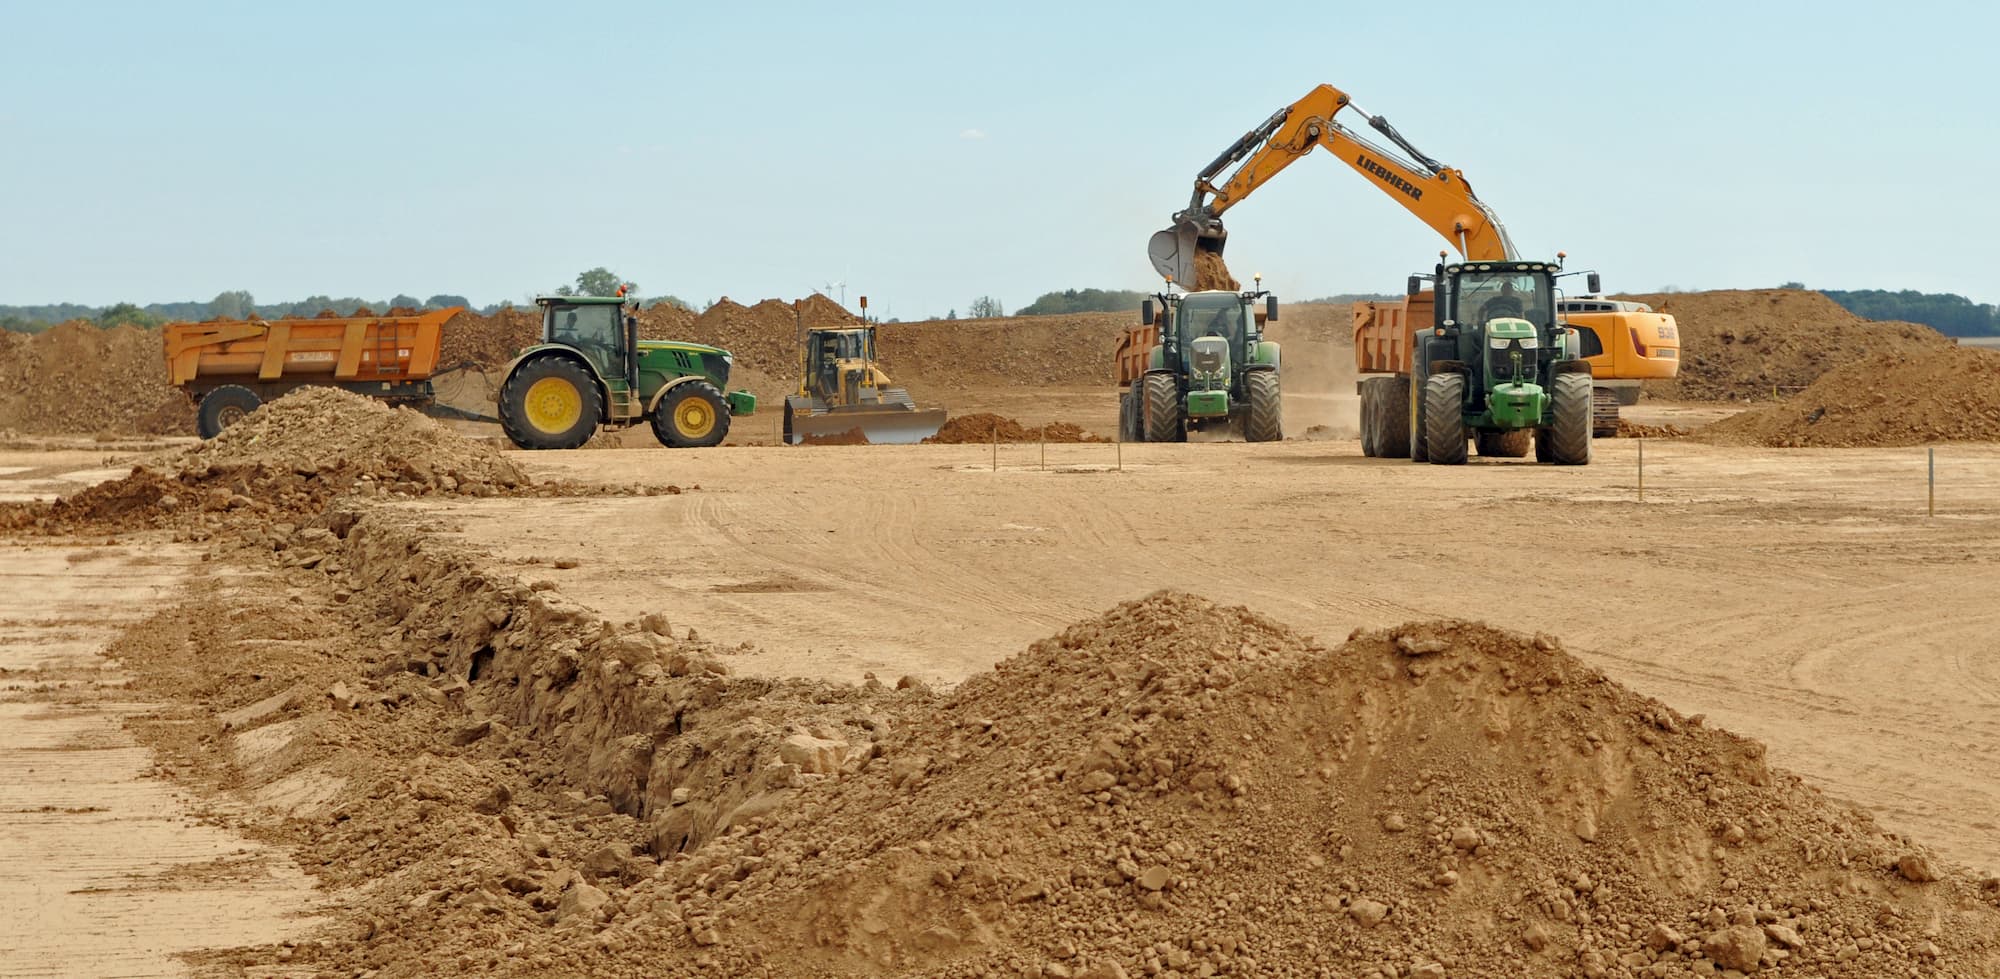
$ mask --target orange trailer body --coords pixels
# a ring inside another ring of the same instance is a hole
[[[1152,348],[1159,343],[1158,326],[1148,325],[1129,329],[1121,338],[1115,352],[1116,381],[1121,387],[1128,386],[1145,374],[1149,366]]]
[[[163,336],[170,383],[197,392],[227,383],[254,388],[306,384],[353,385],[379,383],[398,386],[427,380],[438,367],[443,324],[463,310],[460,306],[413,315],[233,322],[173,323],[164,327]]]

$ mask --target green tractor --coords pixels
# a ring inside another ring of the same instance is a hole
[[[1261,337],[1262,325],[1277,318],[1277,297],[1259,289],[1244,292],[1212,291],[1156,294],[1161,310],[1156,314],[1153,298],[1142,303],[1142,327],[1129,335],[1120,350],[1120,382],[1130,387],[1121,393],[1121,433],[1125,441],[1184,442],[1191,431],[1238,429],[1247,442],[1280,441],[1283,437],[1280,391],[1280,346]]]
[[[1537,462],[1582,466],[1592,460],[1593,385],[1590,365],[1582,359],[1579,336],[1556,317],[1558,263],[1523,261],[1483,261],[1437,265],[1433,276],[1411,275],[1407,292],[1415,296],[1428,278],[1437,287],[1432,329],[1414,331],[1411,447],[1413,460],[1448,465],[1465,464],[1470,440],[1482,456],[1523,457],[1532,445]],[[1590,290],[1599,289],[1597,274],[1590,273]]]
[[[523,351],[508,367],[498,398],[498,417],[510,441],[523,449],[572,449],[584,445],[601,426],[625,426],[649,420],[659,442],[670,447],[707,447],[723,441],[732,417],[752,414],[757,399],[747,391],[724,392],[734,359],[728,351],[696,343],[639,340],[635,301],[629,304],[622,292],[616,297],[537,297],[542,314],[541,343]]]

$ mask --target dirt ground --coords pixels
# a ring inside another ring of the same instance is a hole
[[[658,611],[719,641],[754,645],[729,657],[732,667],[754,674],[957,681],[1072,620],[1160,587],[1172,587],[1263,610],[1327,639],[1414,618],[1449,615],[1562,636],[1582,657],[1638,690],[1770,743],[1774,759],[1976,866],[2000,866],[2000,665],[1985,654],[2000,623],[2000,447],[1960,446],[1939,454],[1938,517],[1925,518],[1925,459],[1921,450],[1775,451],[1649,442],[1645,504],[1637,502],[1637,442],[1604,441],[1589,468],[1553,468],[1508,460],[1450,469],[1363,459],[1352,444],[1049,446],[1046,472],[1036,446],[1002,446],[996,473],[986,446],[542,453],[526,458],[530,468],[577,479],[673,479],[703,487],[687,496],[618,500],[424,501],[411,509],[447,519],[469,543],[505,562],[576,561],[572,569],[534,568],[566,594],[614,619]]]

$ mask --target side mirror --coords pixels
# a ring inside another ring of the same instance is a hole
[[[1589,292],[1593,294],[1602,294],[1601,275],[1596,272],[1591,272],[1587,274],[1587,284]]]
[[[1141,319],[1142,325],[1152,325],[1155,317],[1154,304],[1151,299],[1142,300]]]
[[[1421,277],[1416,275],[1412,275],[1408,277],[1406,285],[1406,295],[1413,296],[1417,295],[1421,290]]]
[[[1278,311],[1278,301],[1276,295],[1266,295],[1266,318],[1267,322],[1274,322],[1279,318]]]

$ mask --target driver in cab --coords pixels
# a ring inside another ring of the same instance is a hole
[[[1499,294],[1487,300],[1482,310],[1482,320],[1488,321],[1503,317],[1520,317],[1524,314],[1525,306],[1523,300],[1516,292],[1512,283],[1503,282]]]

